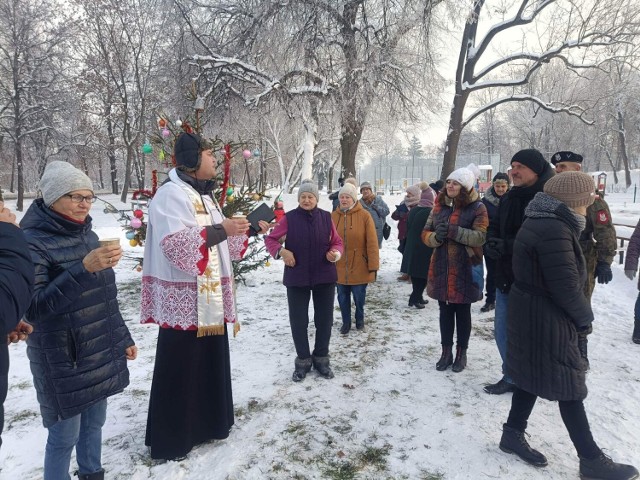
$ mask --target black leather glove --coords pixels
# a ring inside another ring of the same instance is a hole
[[[448,233],[449,225],[448,223],[441,223],[436,226],[435,231],[435,236],[436,240],[440,242],[444,241],[447,237]]]
[[[498,238],[491,238],[484,246],[483,250],[486,256],[493,260],[498,260],[505,252],[505,240]]]
[[[607,284],[612,280],[613,276],[612,271],[610,265],[603,261],[598,261],[596,265],[595,272],[595,276],[599,284]]]

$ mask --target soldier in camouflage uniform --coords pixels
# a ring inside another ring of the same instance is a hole
[[[611,267],[617,248],[616,232],[613,226],[609,208],[603,197],[604,193],[596,190],[597,196],[595,202],[587,208],[586,226],[580,237],[581,248],[586,260],[587,272],[587,282],[584,289],[585,295],[590,302],[596,280],[601,284],[609,283],[613,277]],[[551,162],[555,167],[558,174],[567,171],[581,171],[583,156],[569,151],[562,151],[552,155]],[[588,369],[587,342],[587,334],[579,336],[579,347]]]

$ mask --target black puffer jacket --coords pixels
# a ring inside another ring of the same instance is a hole
[[[515,278],[509,296],[507,328],[508,333],[507,372],[519,388],[548,400],[580,400],[586,398],[585,366],[578,350],[577,330],[588,327],[594,318],[591,307],[583,292],[586,279],[586,266],[578,239],[584,224],[565,204],[544,193],[538,193],[526,209],[526,218],[515,239],[513,251],[513,270]]]
[[[91,274],[84,268],[82,260],[92,250],[99,246],[97,235],[91,231],[91,217],[83,224],[78,224],[60,216],[45,206],[42,200],[38,198],[26,213],[21,224],[28,242],[35,267],[35,279],[34,296],[26,316],[27,320],[34,325],[34,332],[29,337],[27,350],[38,398],[45,421],[55,414],[60,419],[68,419],[107,397],[122,391],[130,383],[125,350],[134,343],[119,311],[114,271],[110,269]]]
[[[489,244],[492,238],[499,238],[505,241],[505,249],[502,255],[496,260],[495,281],[496,288],[507,294],[513,281],[512,263],[513,245],[516,235],[524,220],[525,208],[538,192],[542,192],[544,185],[555,173],[550,164],[545,163],[543,170],[534,184],[526,187],[513,187],[502,197],[498,209],[498,213],[491,219],[487,234],[486,240]]]

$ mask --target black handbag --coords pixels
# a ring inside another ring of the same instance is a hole
[[[388,240],[391,232],[391,228],[385,221],[382,232],[383,234],[383,238],[386,240]]]

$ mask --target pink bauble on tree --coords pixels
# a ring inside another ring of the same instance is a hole
[[[163,137],[166,138],[170,136],[171,134],[170,130],[166,128],[163,128],[161,132]]]
[[[247,149],[245,149],[242,154],[243,154],[244,159],[249,159],[252,155],[251,151]]]
[[[138,218],[135,217],[131,219],[130,224],[132,228],[137,229],[141,227],[142,225],[142,221]]]

